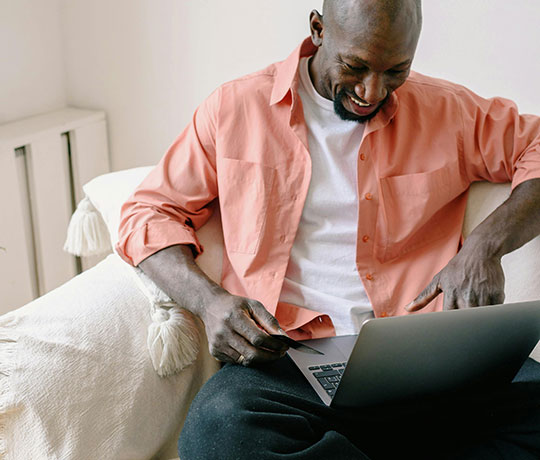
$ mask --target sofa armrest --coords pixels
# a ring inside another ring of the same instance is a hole
[[[502,264],[505,275],[505,302],[514,302],[540,299],[540,284],[538,276],[540,272],[540,237],[536,237],[524,246],[502,257]],[[473,183],[470,189],[463,229],[463,234],[465,238],[470,234],[475,227],[479,224],[510,196],[511,184],[494,184],[486,182]],[[540,362],[540,346],[537,346],[530,356]]]
[[[0,444],[4,450],[0,455],[5,460],[28,458],[103,459],[127,459],[172,458],[176,456],[176,442],[192,399],[202,385],[220,366],[209,354],[202,323],[196,321],[202,343],[196,361],[177,375],[166,378],[159,377],[151,365],[146,343],[147,329],[151,321],[148,300],[137,287],[128,266],[116,255],[111,255],[101,263],[33,302],[0,318]]]

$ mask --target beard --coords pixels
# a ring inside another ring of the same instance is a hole
[[[343,120],[348,121],[354,121],[360,123],[365,123],[374,118],[379,111],[387,101],[390,95],[389,92],[387,95],[374,111],[368,115],[362,116],[355,114],[346,109],[343,104],[343,100],[348,97],[347,93],[345,89],[341,89],[336,95],[333,101],[334,109],[335,113]]]

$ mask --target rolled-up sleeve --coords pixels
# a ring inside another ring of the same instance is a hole
[[[212,211],[211,203],[217,197],[216,163],[216,144],[217,114],[219,106],[219,90],[216,90],[196,111],[191,122],[171,146],[158,164],[149,174],[122,206],[119,230],[119,240],[116,246],[117,253],[127,262],[135,266],[154,253],[169,246],[180,244],[191,245],[196,255],[202,253],[203,249],[194,232],[207,221]]]
[[[512,188],[529,179],[540,177],[540,117],[519,114],[516,104],[509,100],[502,98],[485,99],[463,88],[460,97],[460,104],[463,127],[463,167],[471,181],[485,180],[493,182],[512,182]]]

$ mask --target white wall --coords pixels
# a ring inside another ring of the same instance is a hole
[[[168,146],[189,120],[197,104],[219,84],[283,58],[309,33],[308,18],[311,8],[321,9],[322,0],[273,0],[269,2],[245,0],[0,0],[0,123],[52,109],[67,103],[75,106],[104,109],[108,116],[112,165],[114,170],[157,162]],[[517,101],[522,111],[540,114],[540,28],[540,2],[536,0],[460,0],[444,1],[424,0],[424,27],[415,64],[417,70],[465,84],[485,96],[504,95]]]
[[[161,0],[157,2],[149,0],[63,0],[67,71],[67,93],[70,104],[106,109],[109,119],[113,169],[155,163],[189,120],[196,105],[219,84],[283,58],[309,33],[308,16],[311,9],[321,9],[322,0],[274,0],[270,2],[247,0]],[[540,33],[540,3],[536,0],[453,0],[449,2],[424,0],[424,28],[417,55],[415,69],[463,83],[485,96],[502,95],[515,99],[524,111],[540,113],[540,87],[537,76],[540,72]]]
[[[0,0],[0,124],[63,107],[66,103],[65,84],[65,73],[62,46],[62,30],[60,22],[60,9],[59,0]]]
[[[106,109],[109,120],[112,166],[114,170],[157,162],[165,150],[188,122],[198,104],[218,85],[228,80],[263,67],[274,61],[284,59],[302,38],[308,34],[308,15],[310,8],[322,6],[322,0],[273,0],[269,2],[246,0],[158,0],[64,0],[62,14],[66,32],[67,91],[69,103],[76,106]]]
[[[415,61],[415,68],[419,71],[463,84],[485,97],[502,96],[515,100],[522,112],[540,114],[540,0],[459,0],[445,1],[423,0],[424,22],[422,34]]]

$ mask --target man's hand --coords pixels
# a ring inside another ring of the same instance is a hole
[[[500,257],[487,257],[480,248],[471,241],[467,240],[468,244],[464,245],[460,252],[435,276],[427,287],[421,292],[417,298],[406,307],[407,311],[414,312],[423,308],[440,294],[444,293],[443,306],[444,310],[499,304],[504,302],[504,286],[505,280]]]
[[[265,308],[259,301],[232,295],[223,290],[211,303],[207,304],[201,317],[205,325],[211,354],[218,360],[226,362],[236,362],[247,367],[251,364],[275,360],[283,356],[288,348],[283,342],[272,337],[268,334],[285,334],[281,329],[277,321]]]
[[[211,354],[220,361],[234,362],[247,366],[251,364],[274,360],[283,356],[288,346],[281,341],[270,336],[269,334],[285,334],[274,317],[270,314],[259,301],[232,295],[209,278],[195,263],[193,253],[188,245],[174,245],[160,250],[141,262],[139,266],[158,286],[180,305],[202,319],[205,325],[207,337]]]
[[[504,299],[504,276],[501,264],[502,257],[518,248],[540,234],[540,178],[526,180],[515,188],[508,199],[475,228],[466,240],[460,252],[433,279],[414,301],[405,308],[409,311],[416,311],[423,308],[443,291],[444,295],[444,309],[464,308],[502,303]]]

